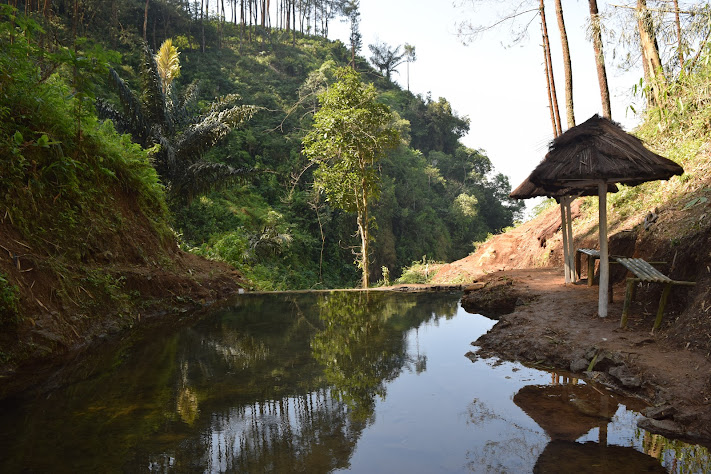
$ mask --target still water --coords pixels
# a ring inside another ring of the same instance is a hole
[[[334,292],[314,294],[242,295],[220,309],[93,356],[79,365],[65,368],[54,378],[58,388],[38,395],[0,402],[0,472],[284,472],[436,473],[441,472],[710,472],[711,462],[707,449],[674,441],[637,429],[634,403],[612,396],[607,390],[565,376],[498,360],[467,357],[472,342],[496,322],[464,311],[458,306],[458,294],[394,294],[382,292]]]

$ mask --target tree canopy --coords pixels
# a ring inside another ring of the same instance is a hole
[[[390,124],[392,117],[388,107],[376,101],[376,90],[372,84],[364,84],[356,72],[348,68],[342,68],[335,73],[338,81],[320,96],[321,109],[314,115],[314,127],[304,138],[304,152],[318,167],[314,174],[314,186],[326,194],[328,200],[337,208],[356,213],[361,245],[359,265],[362,271],[362,285],[367,289],[369,282],[369,249],[371,218],[370,212],[371,202],[378,197],[379,181],[377,164],[384,156],[386,151],[398,145],[399,134]]]

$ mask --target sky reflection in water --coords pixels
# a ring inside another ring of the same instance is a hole
[[[411,472],[547,472],[551,465],[568,470],[610,472],[611,466],[623,472],[643,468],[664,473],[661,462],[642,452],[651,453],[670,470],[705,472],[710,464],[706,449],[668,441],[635,428],[636,414],[602,388],[583,385],[550,385],[565,378],[512,363],[465,357],[473,341],[496,322],[464,312],[457,304],[458,294],[410,294],[335,292],[317,294],[245,295],[193,325],[152,334],[144,342],[96,357],[104,366],[73,370],[83,379],[66,383],[65,388],[20,402],[5,401],[0,407],[0,472],[42,470],[56,472]]]

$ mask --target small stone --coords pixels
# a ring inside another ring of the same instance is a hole
[[[588,367],[590,362],[589,360],[582,358],[578,358],[580,359],[573,360],[570,365],[570,370],[575,373],[580,372],[587,370]]]
[[[643,414],[648,418],[659,420],[672,418],[677,412],[676,408],[670,405],[663,405],[661,406],[653,407],[649,407],[643,410]]]
[[[625,365],[612,367],[608,370],[609,374],[619,380],[621,384],[625,387],[632,388],[637,388],[641,386],[641,381],[638,377],[633,375]]]
[[[637,423],[639,427],[648,431],[668,437],[679,437],[684,435],[684,430],[681,425],[671,420],[656,420],[649,418],[641,418]]]

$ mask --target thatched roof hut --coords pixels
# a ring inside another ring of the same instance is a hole
[[[674,162],[647,149],[639,138],[627,133],[616,123],[606,118],[595,115],[583,123],[571,128],[552,141],[547,154],[542,162],[534,169],[529,178],[533,184],[549,189],[562,188],[579,185],[592,184],[602,180],[608,183],[619,183],[635,185],[654,180],[663,180],[683,173],[683,168]]]
[[[572,128],[553,140],[545,157],[518,189],[511,193],[512,197],[533,197],[538,194],[560,196],[562,219],[564,223],[570,199],[567,195],[569,189],[591,192],[596,188],[599,199],[600,219],[599,223],[600,253],[599,303],[598,314],[602,317],[607,317],[609,270],[607,239],[607,208],[606,195],[613,183],[636,185],[648,181],[668,179],[683,172],[683,168],[674,162],[647,149],[640,139],[625,132],[617,123],[596,114],[585,122]],[[568,218],[567,228],[563,232],[563,237],[566,283],[571,279],[572,241],[572,229]]]

